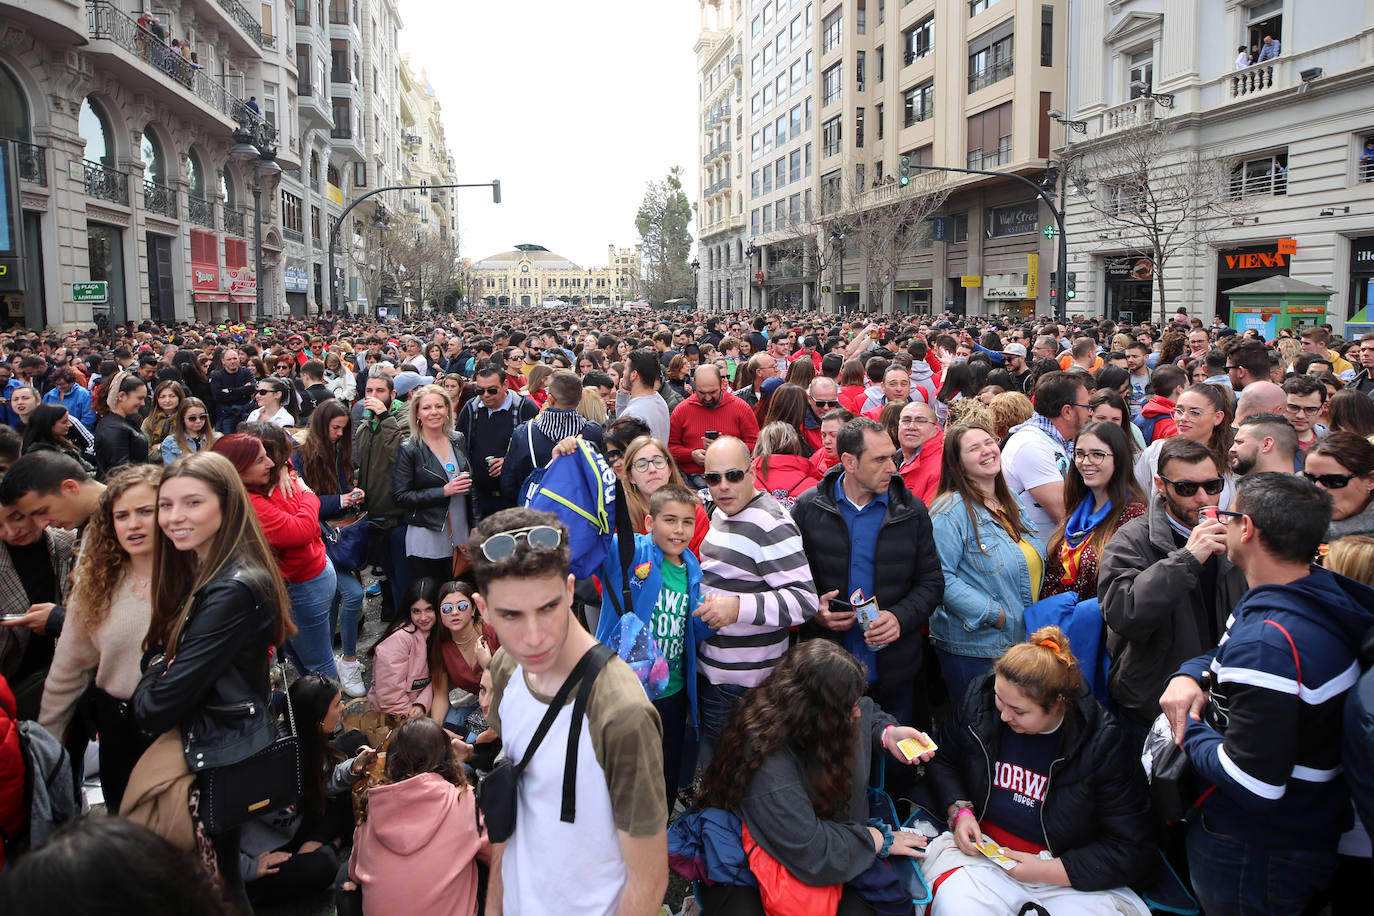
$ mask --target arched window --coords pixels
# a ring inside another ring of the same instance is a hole
[[[312,151],[310,155],[309,166],[309,182],[312,188],[317,187],[319,178],[319,164],[318,155]]]
[[[233,209],[236,205],[236,198],[234,182],[230,176],[227,164],[221,172],[221,194],[223,198],[225,207]]]
[[[84,160],[95,162],[112,169],[116,167],[114,143],[109,121],[102,108],[88,97],[83,101],[79,116],[79,133],[85,143]]]
[[[193,196],[205,199],[205,180],[204,171],[198,154],[192,149],[188,149],[186,158],[187,172],[189,180],[189,193]]]
[[[0,136],[19,140],[25,142],[31,142],[31,126],[26,98],[17,81],[5,67],[0,66]]]
[[[153,133],[145,129],[142,135],[141,156],[145,164],[145,177],[149,180],[163,185],[167,184],[166,173],[166,162],[161,145]]]

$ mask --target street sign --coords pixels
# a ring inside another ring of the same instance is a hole
[[[103,281],[73,282],[72,287],[72,300],[76,303],[105,303],[108,299],[108,282]]]
[[[1047,239],[1054,239],[1058,234],[1058,230],[1055,226],[1047,225],[1042,230],[1043,236]]]

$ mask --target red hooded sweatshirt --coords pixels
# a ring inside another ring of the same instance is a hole
[[[790,510],[800,495],[818,484],[821,479],[810,459],[792,455],[771,455],[768,460],[768,470],[766,476],[762,469],[762,458],[754,458],[753,463],[756,485],[759,489],[775,497],[784,508]]]
[[[758,436],[759,425],[749,405],[735,395],[722,392],[721,401],[714,409],[701,405],[698,395],[694,393],[675,407],[670,417],[669,450],[683,474],[701,474],[705,468],[693,459],[692,450],[704,448],[704,434],[713,430],[724,436],[733,436],[742,439],[751,453]]]
[[[1154,395],[1142,407],[1141,415],[1145,420],[1156,419],[1150,440],[1152,442],[1171,437],[1178,434],[1176,422],[1173,416],[1173,412],[1176,405],[1174,401],[1159,395]]]

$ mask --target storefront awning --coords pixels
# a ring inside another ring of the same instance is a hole
[[[228,293],[221,291],[198,291],[193,293],[193,301],[200,303],[222,303],[230,301]]]

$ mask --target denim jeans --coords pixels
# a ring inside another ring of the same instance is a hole
[[[343,656],[348,657],[357,657],[357,646],[358,624],[364,600],[364,587],[354,573],[336,573],[337,584],[335,598],[331,601],[330,616],[330,630],[331,636],[337,626],[340,632]]]
[[[1207,916],[1299,916],[1309,901],[1328,885],[1338,863],[1336,850],[1296,849],[1283,845],[1281,840],[1273,846],[1248,843],[1243,839],[1208,830],[1205,815],[1189,827],[1187,838],[1187,854],[1193,889]],[[1256,830],[1270,830],[1275,826],[1256,822]]]
[[[393,606],[385,610],[388,614],[395,613],[405,591],[415,577],[413,565],[405,548],[407,526],[399,523],[387,534],[388,542],[382,565],[384,574],[389,582]]]
[[[455,734],[466,739],[467,735],[466,720],[473,711],[479,708],[478,703],[474,702],[458,706],[451,706],[446,714],[443,725]]]
[[[714,747],[728,719],[733,706],[750,689],[742,686],[729,684],[714,685],[702,676],[698,678],[698,715],[700,730],[700,739],[698,755],[698,767],[703,770],[708,766],[713,755]]]
[[[291,603],[291,616],[298,632],[288,640],[285,648],[287,657],[300,674],[316,672],[337,679],[337,669],[333,653],[330,626],[330,610],[337,587],[337,579],[332,565],[326,560],[324,570],[314,578],[302,582],[286,584]]]
[[[996,658],[958,655],[937,647],[937,651],[942,673],[948,689],[951,705],[958,709],[970,683],[992,671]]]

